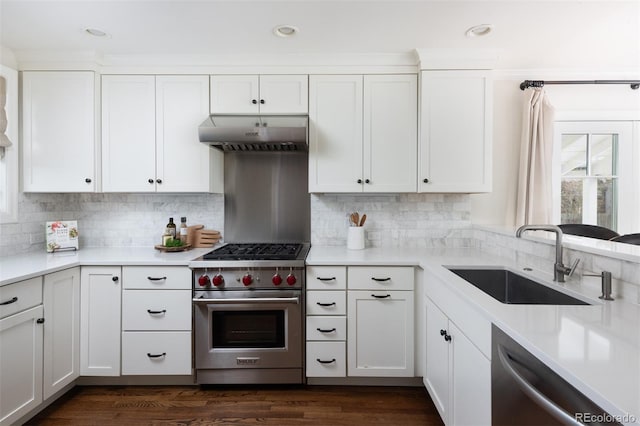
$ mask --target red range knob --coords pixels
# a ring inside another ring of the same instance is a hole
[[[276,273],[272,278],[272,282],[275,286],[279,286],[282,282],[283,281],[282,277],[278,274]]]
[[[250,286],[253,281],[253,279],[251,275],[249,274],[245,274],[242,278],[242,283],[246,286]]]
[[[205,286],[209,285],[210,281],[208,275],[204,274],[206,275],[201,275],[198,279],[198,284],[201,286]]]
[[[224,278],[221,274],[217,274],[212,278],[212,282],[214,286],[220,286],[224,284]]]
[[[286,279],[287,283],[290,285],[294,285],[297,281],[296,277],[292,274],[289,274]]]

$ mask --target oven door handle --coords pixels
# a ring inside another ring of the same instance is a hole
[[[245,298],[223,299],[212,299],[196,298],[192,299],[193,302],[199,304],[233,304],[262,303],[288,303],[299,304],[300,302],[299,296],[294,297],[286,297],[282,298],[278,297],[272,298]]]

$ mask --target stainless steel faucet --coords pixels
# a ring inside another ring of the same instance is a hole
[[[578,258],[571,267],[568,267],[563,264],[563,253],[562,240],[563,232],[558,226],[552,225],[523,225],[516,230],[516,238],[521,238],[523,232],[531,230],[540,230],[552,232],[556,233],[556,252],[554,268],[554,281],[561,282],[565,282],[564,276],[566,275],[571,276],[579,262]]]

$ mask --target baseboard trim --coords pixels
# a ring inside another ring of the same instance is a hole
[[[306,379],[308,385],[337,385],[360,386],[408,386],[417,387],[424,386],[422,379],[422,377],[310,377]]]

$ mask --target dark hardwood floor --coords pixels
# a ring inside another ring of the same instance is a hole
[[[88,386],[75,388],[26,424],[31,425],[221,425],[293,425],[334,426],[377,425],[420,426],[442,425],[439,415],[425,389],[420,387],[293,386]]]

